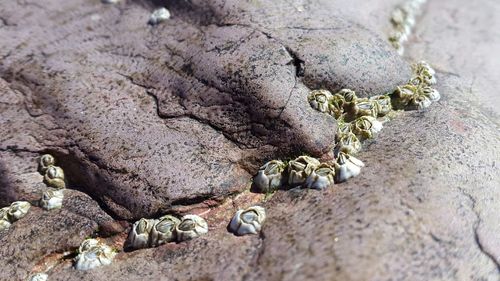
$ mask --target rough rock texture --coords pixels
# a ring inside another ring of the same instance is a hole
[[[336,126],[334,119],[311,109],[306,100],[308,90],[323,87],[334,91],[346,86],[365,96],[383,93],[408,80],[410,67],[386,42],[391,11],[399,1],[262,1],[212,0],[170,1],[166,4],[173,18],[155,27],[147,25],[150,12],[161,2],[127,1],[108,6],[96,1],[70,1],[52,0],[43,2],[0,2],[0,207],[21,199],[35,201],[45,188],[36,169],[36,160],[43,153],[52,152],[70,181],[62,210],[47,212],[34,206],[29,214],[0,235],[0,280],[23,280],[32,272],[47,272],[50,280],[174,280],[498,280],[500,276],[499,172],[500,148],[498,116],[485,108],[476,98],[489,101],[497,96],[489,87],[499,69],[494,53],[499,25],[494,19],[482,15],[500,10],[500,5],[492,1],[429,1],[407,48],[407,58],[424,59],[437,66],[441,101],[422,112],[404,112],[386,126],[377,139],[368,143],[359,157],[367,164],[360,176],[326,191],[291,190],[278,192],[266,202],[262,197],[245,191],[256,168],[269,158],[289,158],[303,152],[320,157],[331,149]],[[87,236],[109,237],[106,241],[121,250],[129,223],[140,217],[155,217],[166,212],[199,214],[209,221],[209,234],[191,241],[131,252],[120,252],[112,265],[85,272],[74,270],[71,259],[78,244]],[[236,237],[225,229],[235,210],[257,203],[265,206],[268,216],[261,235]],[[471,84],[474,75],[485,82]]]

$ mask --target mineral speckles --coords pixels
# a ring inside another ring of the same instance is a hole
[[[95,239],[88,239],[83,241],[79,248],[77,257],[75,259],[75,268],[79,270],[89,270],[97,267],[111,264],[116,254],[109,246]]]
[[[264,208],[259,206],[254,206],[248,208],[244,210],[238,210],[232,219],[229,225],[229,230],[236,235],[240,236],[250,234],[255,234],[259,233],[264,222],[266,218],[266,213]]]
[[[389,37],[389,41],[398,52],[402,55],[404,52],[404,48],[403,44],[407,41],[416,22],[416,17],[421,13],[421,7],[427,0],[409,0],[402,5],[395,8],[391,16],[391,22],[394,29],[392,33]]]
[[[163,7],[155,10],[153,12],[150,16],[148,23],[152,25],[155,25],[160,23],[170,18],[171,15],[170,14],[169,10]]]

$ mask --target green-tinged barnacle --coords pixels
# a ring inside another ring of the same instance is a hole
[[[383,126],[382,123],[375,118],[370,116],[362,116],[357,119],[350,124],[351,126],[351,130],[358,138],[363,139],[367,139],[372,138],[379,132],[380,132]]]
[[[429,86],[423,86],[418,89],[418,93],[427,97],[431,102],[435,102],[440,100],[440,95],[439,91]]]
[[[354,91],[349,89],[343,89],[334,94],[343,97],[345,101],[346,102],[348,103],[356,101],[357,97]]]
[[[344,97],[340,95],[335,95],[330,99],[329,106],[329,111],[332,116],[336,119],[338,119],[343,115],[344,111],[344,105],[346,102]]]
[[[414,74],[421,79],[424,84],[428,85],[432,85],[436,83],[435,75],[435,71],[427,62],[423,61],[422,61],[417,63],[412,66]]]
[[[352,177],[359,175],[362,167],[364,167],[364,163],[355,157],[345,153],[340,152],[336,160],[335,165],[335,182],[339,183],[343,182]]]
[[[52,187],[61,189],[66,187],[65,178],[64,172],[63,169],[57,166],[50,166],[46,171],[44,178],[45,183],[49,186]]]
[[[381,117],[387,115],[392,109],[391,98],[387,95],[378,95],[370,98],[370,100],[376,103],[377,107],[378,117]]]
[[[332,94],[327,90],[314,90],[309,93],[308,100],[312,108],[324,113],[328,113],[329,111],[329,102],[332,97]]]
[[[262,225],[266,218],[266,213],[264,208],[259,206],[254,206],[248,208],[244,210],[238,210],[232,219],[229,225],[229,230],[236,235],[240,236],[250,234],[257,234],[261,229]]]
[[[0,232],[8,229],[11,225],[11,224],[8,220],[4,219],[0,219]]]
[[[349,154],[354,154],[358,153],[361,149],[362,145],[360,141],[356,136],[355,134],[349,131],[348,132],[337,134],[336,139],[337,142],[335,147],[335,151],[338,152],[343,152]]]
[[[55,165],[55,160],[53,156],[49,154],[45,154],[41,156],[39,160],[39,164],[38,169],[39,171],[42,175],[45,174],[48,168]]]
[[[48,279],[48,275],[44,273],[35,273],[37,274],[33,274],[29,279],[29,281],[47,281]]]
[[[11,204],[7,212],[7,214],[8,218],[11,223],[16,221],[24,217],[28,212],[31,207],[30,203],[26,201],[16,201]]]
[[[40,207],[41,207],[46,210],[50,210],[57,209],[61,208],[62,206],[64,195],[64,190],[62,189],[55,189],[53,190],[48,190],[43,193],[39,203],[40,203]]]
[[[175,230],[176,226],[180,223],[180,220],[173,216],[169,215],[165,215],[157,220],[153,226],[150,233],[150,243],[149,241],[151,247],[155,247],[166,243],[176,241],[176,234]]]
[[[206,221],[202,218],[196,215],[186,215],[181,218],[181,222],[176,226],[177,241],[180,242],[192,239],[204,234],[208,233],[208,225]]]
[[[334,184],[335,171],[334,167],[333,167],[326,163],[322,163],[309,175],[306,181],[305,186],[307,188],[321,190],[326,188]]]
[[[418,86],[416,86],[411,84],[407,84],[403,86],[398,86],[394,92],[392,93],[391,98],[392,107],[396,109],[404,109],[410,102],[414,97],[416,94],[418,90]]]
[[[272,160],[263,165],[255,176],[253,182],[256,188],[260,191],[266,193],[273,191],[281,187],[284,178],[283,174],[286,168],[286,164],[279,160]]]
[[[346,114],[346,118],[345,116],[346,121],[351,121],[361,116],[370,116],[377,117],[379,108],[378,104],[375,102],[366,98],[361,98],[363,99],[358,99],[354,102],[346,104],[347,105],[343,108]]]
[[[95,239],[86,239],[82,244],[79,249],[79,253],[75,259],[75,268],[79,270],[88,270],[97,267],[111,264],[116,254],[112,249],[112,248],[102,243]]]
[[[407,106],[408,109],[415,109],[420,110],[426,108],[430,106],[432,102],[431,101],[426,95],[422,94],[417,94],[412,98]]]
[[[9,207],[4,207],[0,209],[0,221],[1,219],[6,220],[8,221],[9,219],[8,215]]]
[[[155,220],[142,218],[140,220],[135,222],[132,227],[125,243],[125,248],[130,249],[137,249],[146,248],[150,245],[149,241],[150,233],[152,229],[156,222]]]
[[[293,160],[288,163],[288,184],[293,187],[294,186],[302,185],[306,180],[309,175],[321,164],[317,159],[307,156],[301,156]]]

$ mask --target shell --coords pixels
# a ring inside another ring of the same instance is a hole
[[[175,228],[180,222],[180,220],[173,216],[169,215],[165,215],[157,220],[151,230],[150,235],[150,239],[149,243],[151,247],[155,247],[166,243],[176,241],[176,233]]]
[[[335,182],[339,183],[343,182],[352,177],[359,175],[363,166],[364,168],[364,163],[360,160],[352,156],[342,152],[340,152],[336,160],[335,167],[335,171],[336,173],[335,178]]]
[[[407,84],[403,86],[398,86],[394,92],[392,93],[391,98],[392,107],[396,109],[404,109],[415,95],[418,89],[415,85],[411,84]]]
[[[47,281],[48,279],[48,275],[44,273],[36,273],[31,276],[29,280],[32,281]]]
[[[356,94],[353,90],[347,89],[343,89],[339,91],[334,95],[337,95],[343,97],[344,101],[350,103],[348,102],[353,102],[357,100],[357,98]]]
[[[330,111],[329,106],[329,102],[333,96],[328,90],[314,90],[309,93],[308,100],[312,108],[313,108],[321,112],[326,113]]]
[[[257,234],[261,229],[262,225],[266,218],[265,208],[258,206],[254,206],[248,208],[244,210],[238,210],[232,219],[229,225],[229,230],[236,235],[240,236],[250,234]]]
[[[343,96],[335,94],[330,100],[329,105],[329,111],[330,115],[334,117],[336,119],[338,119],[343,116],[344,112],[344,109],[345,99]]]
[[[356,135],[349,131],[350,132],[338,134],[336,137],[337,139],[337,143],[335,149],[336,154],[341,151],[346,153],[349,154],[355,154],[359,152],[361,150],[362,146],[361,142],[359,140],[356,136]]]
[[[8,229],[9,227],[10,229],[11,224],[8,220],[2,219],[0,219],[0,232]]]
[[[146,248],[150,245],[149,240],[150,234],[153,227],[156,223],[156,220],[151,219],[147,219],[141,218],[140,220],[135,222],[132,227],[130,231],[127,239],[125,243],[125,247],[129,249],[137,249]]]
[[[81,245],[79,249],[79,253],[75,259],[75,268],[79,270],[88,270],[97,267],[111,264],[116,254],[110,247],[102,243],[95,239],[86,239]]]
[[[171,15],[170,14],[169,10],[164,7],[162,7],[155,10],[154,10],[149,19],[148,23],[152,25],[155,25],[166,20],[170,18]]]
[[[361,116],[368,116],[377,117],[378,115],[379,107],[377,103],[368,99],[363,98],[365,99],[357,99],[356,102],[351,103],[347,105],[346,106],[345,110],[347,114],[346,118],[347,122],[355,119]]]
[[[192,239],[200,236],[208,232],[208,225],[206,221],[202,218],[196,215],[186,215],[181,218],[181,222],[175,227],[177,237],[177,241],[180,242]]]
[[[429,107],[432,103],[430,99],[426,96],[422,94],[418,94],[420,95],[415,95],[410,101],[410,102],[407,107],[409,109],[415,109],[420,110]]]
[[[41,207],[46,210],[49,210],[58,209],[62,207],[62,205],[64,197],[64,190],[60,189],[56,189],[54,190],[48,190],[43,193],[39,203],[40,203],[40,207]]]
[[[66,187],[64,171],[60,167],[56,166],[50,166],[46,171],[45,175],[44,176],[44,180],[45,182],[48,186],[61,189]]]
[[[335,168],[326,163],[322,163],[309,175],[306,181],[305,185],[307,188],[321,190],[326,188],[334,184],[335,172]]]
[[[377,95],[379,96],[374,96],[369,99],[374,102],[375,102],[378,108],[377,111],[378,111],[378,115],[379,117],[384,116],[389,113],[392,109],[391,98],[387,95]]]
[[[39,160],[39,164],[38,169],[41,174],[45,174],[46,170],[51,166],[52,166],[55,164],[55,160],[53,156],[49,154],[45,154],[41,156]]]
[[[8,221],[9,221],[8,213],[9,209],[9,207],[4,207],[0,209],[0,220],[2,219]]]
[[[26,201],[16,201],[11,204],[7,212],[8,220],[12,223],[24,217],[28,212],[31,207],[30,203]]]
[[[293,160],[288,163],[288,184],[291,186],[296,186],[301,185],[305,182],[307,178],[321,163],[316,159],[308,156],[301,156]]]
[[[436,83],[435,75],[435,71],[434,70],[428,63],[424,61],[420,61],[412,66],[415,76],[421,78],[422,82],[426,84],[427,85],[432,85]]]
[[[435,89],[429,86],[424,86],[419,89],[419,93],[427,97],[431,102],[435,102],[440,100],[440,92]]]
[[[280,188],[283,183],[283,172],[285,171],[286,165],[284,162],[277,160],[272,160],[263,165],[259,170],[256,176],[254,177],[253,182],[256,188],[262,192],[270,192]]]
[[[383,127],[382,123],[375,118],[370,116],[362,116],[357,119],[353,122],[351,124],[351,130],[358,138],[363,139],[367,139],[372,138],[379,132],[380,132]]]

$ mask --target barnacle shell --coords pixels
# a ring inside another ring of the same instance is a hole
[[[150,233],[150,246],[155,247],[166,243],[171,242],[176,240],[176,234],[175,230],[176,226],[180,223],[180,220],[173,216],[169,215],[165,215],[157,220],[153,226]]]
[[[431,85],[436,83],[435,74],[435,72],[433,68],[426,62],[424,60],[413,65],[413,70],[416,76],[422,79],[423,82],[428,85]]]
[[[177,241],[181,242],[187,240],[195,238],[208,232],[208,225],[206,221],[202,218],[196,215],[186,215],[181,218],[181,222],[175,227],[177,237]]]
[[[155,25],[170,18],[170,14],[169,10],[164,7],[154,10],[150,17],[148,22],[153,25]]]
[[[308,100],[312,108],[324,113],[329,112],[329,102],[333,95],[327,90],[312,90],[308,96]]]
[[[339,183],[343,182],[352,177],[359,175],[362,167],[364,167],[364,163],[360,160],[346,153],[340,152],[336,160],[335,167],[336,174],[335,177],[335,182]]]
[[[243,210],[238,210],[232,219],[229,225],[229,230],[236,235],[256,234],[261,231],[261,227],[266,218],[265,208],[258,206],[254,206]]]
[[[151,230],[156,222],[155,220],[141,218],[140,220],[135,222],[132,227],[130,231],[127,239],[125,243],[125,247],[131,249],[136,249],[147,248],[149,245],[149,239]]]
[[[404,109],[410,102],[414,97],[416,94],[418,90],[418,86],[416,86],[412,84],[407,84],[403,86],[398,86],[394,92],[392,93],[391,98],[392,106],[396,109]]]
[[[440,97],[440,93],[435,89],[429,86],[424,86],[420,88],[419,87],[418,92],[421,94],[425,96],[432,102],[434,102],[439,101]]]
[[[50,166],[46,171],[44,178],[45,183],[49,186],[56,188],[66,188],[64,172],[61,167],[55,166]]]
[[[48,277],[48,275],[44,273],[37,273],[33,275],[32,275],[29,280],[32,281],[47,281]]]
[[[358,99],[354,102],[345,105],[345,110],[347,114],[346,118],[349,122],[349,120],[353,120],[361,116],[370,116],[377,117],[379,108],[378,104],[375,102],[365,98],[361,99]]]
[[[344,111],[344,105],[346,102],[344,97],[336,94],[330,99],[329,106],[329,111],[332,116],[336,119],[338,119],[343,115]]]
[[[24,201],[16,201],[11,204],[7,212],[7,214],[8,218],[11,223],[16,221],[24,217],[28,212],[31,206],[30,202]]]
[[[337,143],[335,149],[335,151],[340,152],[340,151],[344,152],[348,154],[355,154],[361,150],[362,146],[361,142],[359,140],[356,136],[356,135],[349,131],[345,133],[337,134],[336,139],[337,137]]]
[[[311,189],[317,189],[319,190],[324,189],[334,184],[335,171],[334,167],[331,166],[325,163],[322,163],[309,175],[306,181],[305,186]]]
[[[423,94],[417,94],[419,95],[415,95],[410,101],[408,105],[408,108],[411,109],[418,109],[418,110],[426,108],[430,106],[432,102],[431,101],[428,97]]]
[[[0,231],[3,231],[7,229],[11,226],[11,224],[8,220],[2,219],[0,219]]]
[[[263,165],[259,170],[253,181],[256,187],[262,192],[269,192],[278,189],[282,185],[283,181],[283,173],[286,167],[285,163],[281,161],[277,160],[272,160]]]
[[[357,98],[357,97],[354,91],[349,89],[343,89],[341,90],[334,95],[336,95],[340,96],[344,98],[345,102],[354,102]]]
[[[2,219],[8,221],[9,219],[8,215],[9,207],[4,207],[0,209],[0,220]]]
[[[58,209],[62,207],[63,200],[64,196],[63,191],[62,189],[56,189],[54,190],[49,190],[45,191],[42,195],[42,197],[40,200],[40,207],[44,208],[46,210]]]
[[[39,164],[38,169],[40,173],[45,174],[46,171],[49,167],[54,165],[55,164],[55,160],[53,156],[49,154],[45,154],[41,156],[39,160]]]
[[[380,132],[383,126],[382,123],[375,118],[370,116],[362,116],[357,119],[351,123],[351,130],[354,134],[362,139],[366,139],[373,138],[376,133]]]
[[[109,246],[102,243],[95,239],[86,239],[82,244],[79,249],[79,253],[76,259],[75,267],[79,270],[87,270],[104,265],[110,265],[116,254]]]
[[[301,156],[293,160],[288,163],[288,172],[289,176],[288,181],[289,185],[294,186],[301,185],[305,182],[307,178],[321,163],[316,159],[308,156]]]
[[[392,110],[391,99],[388,95],[377,95],[379,96],[374,96],[369,99],[374,102],[375,102],[378,108],[377,107],[378,116],[384,116],[390,112]]]

